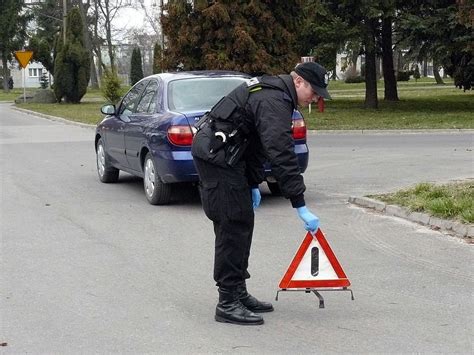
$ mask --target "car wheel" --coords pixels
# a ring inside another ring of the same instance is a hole
[[[107,159],[102,139],[99,139],[97,146],[96,156],[97,170],[100,181],[104,183],[108,183],[117,182],[119,175],[119,170],[111,166]]]
[[[150,204],[155,205],[161,205],[168,204],[170,200],[171,194],[171,185],[163,183],[156,170],[152,157],[150,153],[148,153],[145,158],[144,167],[144,189],[146,197]]]
[[[268,182],[267,180],[267,184],[270,191],[272,195],[277,196],[281,196],[281,190],[279,184],[276,182]]]

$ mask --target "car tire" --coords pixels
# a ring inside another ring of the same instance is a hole
[[[119,176],[119,169],[116,168],[110,165],[108,161],[104,146],[102,139],[99,139],[97,144],[96,155],[96,161],[97,171],[100,181],[104,183],[112,183],[117,181]]]
[[[146,197],[150,204],[155,205],[164,205],[169,203],[171,196],[171,185],[163,183],[161,179],[156,170],[156,168],[152,158],[152,154],[148,153],[145,158],[143,169],[144,173],[143,181],[144,185],[144,190]]]
[[[281,190],[279,184],[276,182],[268,182],[267,180],[267,185],[270,191],[273,196],[281,196]]]

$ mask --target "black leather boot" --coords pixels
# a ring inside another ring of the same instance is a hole
[[[219,290],[219,302],[216,307],[215,321],[243,325],[259,325],[264,323],[263,317],[252,312],[248,309],[239,301],[237,290],[226,289],[221,287]]]
[[[242,304],[248,309],[253,312],[257,313],[272,312],[274,309],[271,303],[267,302],[260,301],[251,295],[247,291],[246,284],[244,283],[239,285],[237,289],[239,295],[239,299]]]

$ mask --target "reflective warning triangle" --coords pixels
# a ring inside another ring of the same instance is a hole
[[[319,228],[314,237],[309,231],[306,235],[295,256],[289,266],[288,269],[280,282],[279,287],[283,289],[296,288],[315,288],[328,287],[332,288],[341,287],[349,287],[350,283],[335,255],[329,245],[320,229]]]

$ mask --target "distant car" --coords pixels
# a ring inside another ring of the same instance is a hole
[[[151,204],[167,204],[171,200],[172,184],[186,182],[195,183],[199,180],[192,160],[191,149],[195,122],[216,103],[235,88],[250,78],[248,75],[236,72],[222,71],[200,71],[194,72],[163,73],[146,77],[133,86],[118,105],[104,105],[101,110],[106,116],[98,125],[96,129],[95,142],[97,170],[100,181],[109,183],[118,181],[120,170],[143,178],[145,195]],[[306,143],[306,128],[303,118],[299,112],[295,111],[293,117],[293,135],[296,144],[295,150],[298,155],[301,170],[305,172],[308,162],[308,149]],[[270,168],[266,167],[267,183],[272,193],[279,194],[279,186],[271,174]]]

